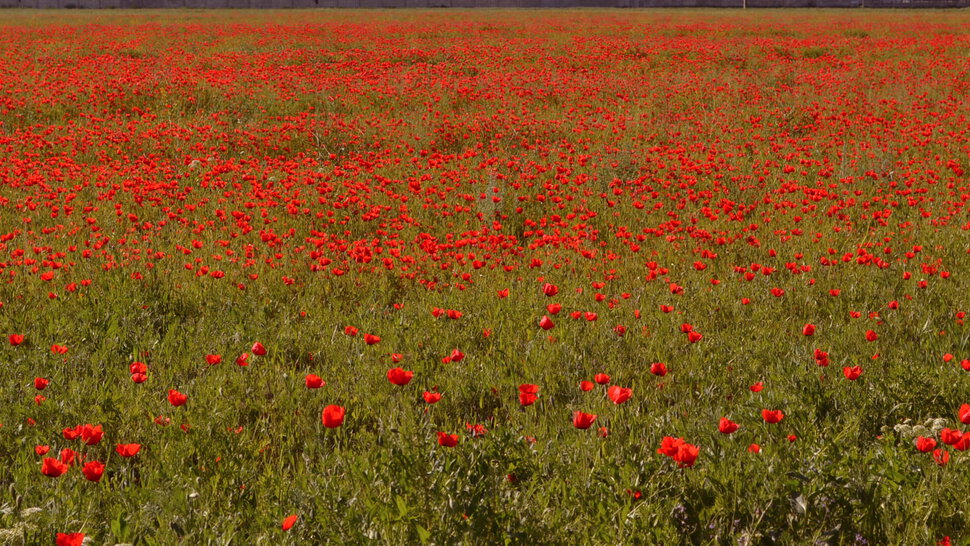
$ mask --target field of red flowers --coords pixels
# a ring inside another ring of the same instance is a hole
[[[964,12],[467,11],[401,12],[3,12],[0,38],[0,543],[12,544],[167,544],[426,543],[619,544],[927,544],[970,541],[970,327],[970,21]]]

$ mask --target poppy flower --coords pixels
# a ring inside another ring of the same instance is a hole
[[[56,546],[82,546],[85,535],[84,533],[57,533],[56,538]]]
[[[352,337],[357,335],[359,331],[356,327],[352,326],[346,326],[344,330],[345,335],[347,335]]]
[[[944,428],[940,432],[940,438],[943,443],[949,445],[953,445],[960,441],[962,434],[959,430]]]
[[[265,348],[261,343],[257,341],[252,346],[251,350],[254,355],[259,356],[264,356],[267,352]]]
[[[116,451],[120,456],[125,457],[132,457],[136,455],[141,449],[141,445],[136,443],[129,444],[116,444]]]
[[[11,334],[8,339],[11,346],[17,346],[23,343],[25,338],[24,335],[16,334]]]
[[[651,374],[661,377],[665,376],[668,372],[667,368],[664,363],[656,362],[651,364],[650,369]]]
[[[35,447],[35,452],[38,456],[42,456],[47,454],[50,450],[50,446],[46,445],[38,445],[36,446]]]
[[[607,394],[614,404],[618,405],[628,400],[632,395],[632,388],[624,388],[614,385],[607,388]]]
[[[381,340],[381,338],[375,335],[369,333],[364,335],[364,340],[367,345],[373,345],[379,343]]]
[[[748,452],[755,453],[760,453],[761,449],[760,445],[756,444],[757,443],[752,443],[748,448]]]
[[[393,353],[389,356],[391,356],[392,363],[398,363],[402,361],[403,359],[403,354],[397,353]]]
[[[795,442],[797,440],[797,436],[793,434],[791,434],[787,436],[787,440],[791,443]]]
[[[537,400],[537,394],[540,388],[536,385],[530,384],[521,384],[519,387],[519,395],[520,405],[524,407],[534,404]]]
[[[739,426],[738,424],[730,420],[725,417],[722,417],[719,422],[718,429],[723,434],[729,435],[733,433],[738,430]]]
[[[412,380],[414,373],[413,371],[406,371],[399,367],[391,369],[387,372],[387,377],[390,382],[395,385],[402,386],[407,385]]]
[[[61,450],[60,455],[60,460],[65,464],[69,465],[73,465],[77,454],[74,450],[67,448]]]
[[[865,336],[866,340],[869,342],[873,342],[877,340],[878,339],[878,335],[875,331],[871,330],[867,330]]]
[[[282,530],[287,531],[294,525],[299,516],[294,514],[287,517],[283,520],[282,525]]]
[[[813,324],[806,324],[803,328],[802,332],[804,336],[813,336],[815,332],[816,328]]]
[[[681,446],[685,444],[684,438],[674,438],[666,435],[662,440],[660,446],[657,451],[657,453],[672,457],[678,452]]]
[[[42,390],[46,389],[50,382],[47,378],[37,377],[34,381],[34,385],[36,390]]]
[[[135,362],[130,363],[129,370],[131,374],[143,374],[147,373],[147,365],[141,362]]]
[[[458,434],[448,434],[448,433],[439,431],[437,434],[437,442],[440,446],[447,447],[454,447],[458,444],[459,440]]]
[[[63,437],[67,440],[74,440],[81,436],[84,427],[80,425],[72,428],[66,428],[62,430]]]
[[[143,383],[143,382],[147,381],[147,375],[146,375],[142,373],[136,373],[131,375],[131,380],[137,384]]]
[[[862,373],[862,368],[859,366],[852,367],[844,367],[843,372],[844,376],[851,381],[854,381],[858,379]]]
[[[665,305],[660,305],[660,310],[664,313],[669,313],[674,311],[674,307],[673,306]]]
[[[970,431],[963,433],[962,437],[956,442],[952,446],[955,450],[963,452],[970,448]]]
[[[95,426],[86,423],[82,428],[81,433],[81,440],[87,445],[97,445],[103,437],[104,433],[100,424]]]
[[[542,293],[548,297],[553,297],[559,293],[559,288],[555,285],[549,283],[545,283],[542,288]]]
[[[239,366],[244,367],[249,365],[248,359],[251,354],[244,352],[236,359],[235,363]]]
[[[587,392],[593,389],[595,385],[594,384],[593,382],[586,380],[580,382],[580,389],[583,391]]]
[[[598,314],[594,312],[585,312],[584,316],[587,321],[592,322],[597,320],[598,316]]]
[[[773,410],[763,409],[762,414],[763,418],[766,423],[773,424],[780,422],[784,417],[782,410]]]
[[[422,396],[425,402],[429,404],[434,404],[440,401],[442,396],[440,393],[434,392],[425,391]]]
[[[690,331],[692,332],[688,332],[688,339],[690,343],[695,343],[699,341],[703,338],[703,335],[695,331]]]
[[[944,449],[937,449],[933,451],[933,457],[935,462],[940,466],[945,466],[949,462],[950,458],[950,453]]]
[[[587,414],[583,412],[575,411],[573,417],[573,424],[575,428],[582,429],[587,429],[594,423],[598,415],[592,414]]]
[[[325,427],[330,428],[335,428],[339,427],[343,424],[345,415],[345,410],[343,407],[335,405],[327,405],[322,412],[322,422]]]
[[[676,454],[673,455],[673,460],[677,462],[679,467],[684,468],[688,468],[694,465],[699,454],[699,447],[688,443],[683,443],[678,450]]]
[[[544,330],[550,330],[555,326],[552,320],[548,316],[544,315],[539,322],[539,326]]]
[[[168,400],[170,404],[176,407],[182,406],[186,403],[187,399],[187,395],[173,389],[168,390]]]
[[[757,382],[749,387],[749,388],[752,392],[757,393],[763,390],[764,387],[763,382]]]
[[[456,348],[452,352],[449,356],[450,362],[458,362],[464,359],[465,354]]]
[[[557,303],[552,303],[554,304],[550,304],[546,307],[549,314],[555,315],[561,312],[562,306],[561,304]]]
[[[307,374],[305,378],[305,384],[307,388],[314,389],[320,388],[326,384],[324,380],[320,377],[314,374]]]
[[[958,411],[958,417],[961,422],[966,425],[970,425],[970,404],[963,404]]]
[[[221,363],[222,359],[221,355],[212,354],[208,354],[206,357],[206,362],[210,365],[215,365]]]
[[[609,383],[610,379],[609,375],[603,373],[599,373],[594,376],[594,381],[599,384],[605,384]]]
[[[82,472],[88,481],[97,482],[101,480],[106,465],[98,461],[89,461],[84,464],[82,468]]]
[[[52,477],[59,477],[68,471],[69,465],[64,463],[57,459],[53,458],[43,458],[41,471],[45,476]]]
[[[970,371],[970,359],[965,359],[960,362],[962,368],[966,371]]]
[[[926,438],[922,436],[918,436],[916,439],[916,449],[922,453],[928,453],[933,450],[936,446],[936,441],[932,438]]]

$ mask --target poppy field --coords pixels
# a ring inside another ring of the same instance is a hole
[[[970,14],[962,12],[714,11],[394,11],[4,12],[0,25],[0,544],[457,544],[967,544],[970,498],[970,207]]]

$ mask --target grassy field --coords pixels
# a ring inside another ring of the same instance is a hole
[[[970,503],[970,334],[963,315],[970,306],[970,13],[799,11],[394,11],[381,12],[1,12],[0,17],[0,476],[0,543],[67,544],[84,532],[88,544],[314,544],[318,543],[457,544],[967,544]]]

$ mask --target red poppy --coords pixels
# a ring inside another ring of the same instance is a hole
[[[854,381],[858,379],[862,373],[862,368],[859,366],[852,367],[844,367],[843,372],[844,376],[851,381]]]
[[[103,437],[104,433],[100,424],[95,426],[86,423],[82,428],[81,433],[81,440],[87,445],[97,445]]]
[[[937,449],[933,451],[933,457],[935,462],[940,466],[945,466],[949,461],[950,457],[950,453],[944,449]]]
[[[442,396],[440,393],[434,392],[425,391],[422,396],[425,402],[429,404],[434,404],[440,401]]]
[[[532,384],[521,384],[519,387],[519,398],[521,407],[533,405],[537,400],[537,394],[539,390],[539,386]]]
[[[949,445],[953,445],[960,441],[962,434],[959,430],[944,428],[940,432],[940,438],[943,443]]]
[[[676,454],[673,455],[673,460],[677,462],[679,467],[684,468],[691,467],[694,465],[699,453],[699,447],[688,443],[685,443],[681,445]]]
[[[543,330],[547,330],[551,329],[555,326],[552,320],[548,316],[544,315],[539,321],[539,325]]]
[[[267,352],[265,348],[261,343],[257,341],[252,346],[251,350],[254,355],[259,356],[264,356]]]
[[[60,461],[69,466],[73,464],[77,455],[77,452],[69,448],[63,448],[60,453]]]
[[[699,333],[695,331],[692,331],[688,332],[688,339],[690,343],[695,343],[699,341],[703,338],[702,334]]]
[[[208,354],[206,357],[206,362],[210,365],[215,365],[221,363],[222,359],[221,355],[212,354]]]
[[[42,466],[41,471],[45,476],[52,477],[58,477],[67,472],[70,466],[54,458],[44,458],[42,461]]]
[[[547,305],[547,310],[550,314],[554,315],[558,314],[561,310],[562,309],[562,305],[558,303],[555,303]],[[541,321],[540,324],[541,326]]]
[[[249,353],[243,352],[235,361],[235,363],[239,366],[247,366],[249,365],[248,361],[249,355],[250,357]]]
[[[763,409],[762,414],[763,418],[766,423],[774,424],[780,422],[784,417],[782,410],[773,410]]]
[[[454,447],[459,443],[459,438],[458,434],[448,434],[448,433],[439,431],[437,434],[437,443],[444,447]]]
[[[877,340],[879,336],[878,335],[875,331],[871,330],[867,330],[865,336],[867,341],[869,342],[873,342]]]
[[[542,288],[542,293],[548,297],[553,297],[559,293],[559,288],[555,285],[549,283],[545,283]]]
[[[294,525],[299,516],[294,514],[287,517],[283,520],[282,525],[282,530],[287,531]]]
[[[345,415],[345,410],[343,407],[335,405],[327,405],[322,412],[322,421],[324,426],[328,428],[335,428],[339,427],[343,424]]]
[[[804,336],[813,336],[815,332],[816,328],[813,324],[806,324],[803,328],[802,332]]]
[[[465,356],[466,355],[456,348],[452,352],[449,356],[450,362],[458,362],[464,359]]]
[[[962,437],[956,442],[952,446],[955,450],[960,451],[966,451],[970,446],[970,431],[966,431],[968,432],[963,433]]]
[[[763,390],[764,387],[763,382],[757,382],[749,387],[749,388],[752,392],[757,393]]]
[[[923,453],[928,453],[933,450],[936,446],[936,441],[932,438],[926,438],[922,436],[918,436],[916,439],[916,449]]]
[[[357,335],[359,331],[356,327],[352,326],[346,326],[344,330],[344,333],[349,336],[355,336]]]
[[[586,380],[580,382],[580,389],[587,392],[593,389],[595,385],[594,384],[593,382]]]
[[[406,371],[399,367],[391,369],[387,372],[387,377],[390,382],[395,385],[402,386],[407,385],[412,380],[414,373],[413,371]]]
[[[38,445],[36,446],[35,447],[35,452],[38,456],[42,456],[47,454],[50,450],[50,446],[46,445]]]
[[[37,390],[44,390],[48,386],[50,382],[47,378],[37,377],[34,381],[34,385]]]
[[[970,359],[965,359],[960,362],[962,368],[967,371],[970,371]]]
[[[314,389],[320,388],[326,384],[324,380],[320,377],[314,374],[307,374],[305,378],[305,384],[307,388]]]
[[[738,430],[739,426],[738,424],[730,420],[725,417],[722,417],[719,422],[718,428],[721,433],[728,435],[733,433]]]
[[[125,457],[132,457],[136,455],[141,449],[141,445],[136,443],[129,444],[116,444],[116,451],[120,456]]]
[[[63,437],[67,440],[74,440],[81,436],[83,430],[83,426],[79,425],[72,428],[66,428],[62,430]]]
[[[82,468],[82,472],[88,481],[97,482],[101,480],[106,465],[98,461],[89,461],[84,464]]]
[[[755,443],[751,443],[748,448],[748,452],[756,453],[760,453],[761,449],[760,445],[759,445]]]
[[[16,334],[11,334],[8,339],[11,346],[17,346],[23,343],[24,339],[24,335]]]
[[[610,379],[609,375],[603,373],[599,373],[594,376],[594,381],[599,384],[605,384],[609,383]]]
[[[368,333],[364,335],[364,340],[367,345],[373,345],[379,343],[381,340],[381,338],[375,335]]]
[[[587,414],[583,412],[575,411],[573,417],[573,424],[575,428],[582,429],[587,429],[594,423],[598,415],[592,414]]]
[[[136,383],[137,384],[143,383],[143,382],[147,381],[147,375],[140,373],[135,373],[137,374],[132,374],[131,377],[132,381]]]
[[[966,425],[970,425],[970,404],[963,404],[958,411],[958,417],[961,422]]]
[[[136,361],[131,363],[129,367],[130,374],[143,374],[147,373],[147,365],[141,362]]]
[[[651,364],[650,369],[651,374],[662,377],[666,375],[668,371],[666,366],[664,363],[656,362]]]
[[[168,400],[170,404],[176,407],[181,406],[185,404],[187,400],[187,395],[173,389],[168,390]]]
[[[665,305],[660,305],[660,310],[664,313],[669,313],[674,311],[674,307],[673,306]]]
[[[607,394],[614,404],[618,405],[628,400],[632,395],[632,388],[624,388],[614,385],[607,388]]]
[[[681,446],[685,444],[684,438],[674,438],[666,435],[662,440],[660,446],[657,451],[657,453],[672,457],[678,452]]]
[[[56,546],[82,546],[85,535],[84,533],[57,533],[56,538]]]

